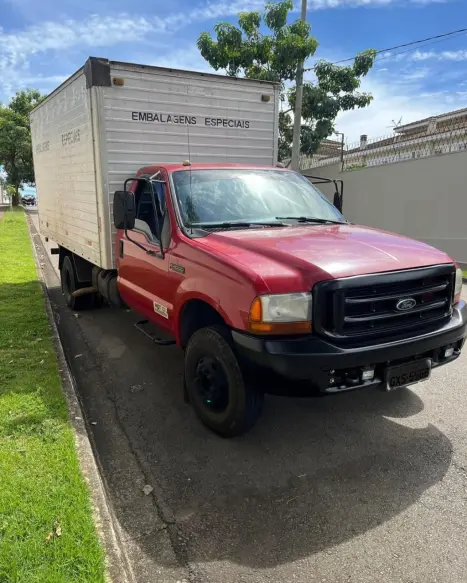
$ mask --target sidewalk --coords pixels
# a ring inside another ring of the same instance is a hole
[[[26,215],[29,217],[37,232],[37,237],[39,237],[46,251],[47,251],[48,257],[52,265],[57,276],[59,277],[58,261],[59,261],[58,255],[51,255],[51,249],[57,247],[56,243],[52,241],[46,241],[45,236],[40,233],[39,222],[39,215],[35,212],[31,212],[26,210]]]

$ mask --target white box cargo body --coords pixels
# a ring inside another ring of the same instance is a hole
[[[31,114],[32,140],[40,225],[42,233],[60,245],[104,269],[115,269],[114,236],[112,216],[113,191],[123,189],[124,179],[134,176],[141,167],[158,163],[179,163],[188,158],[194,163],[242,163],[274,166],[277,159],[279,90],[278,84],[215,75],[109,61],[90,57],[84,66],[47,97]]]

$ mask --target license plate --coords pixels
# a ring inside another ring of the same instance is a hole
[[[428,379],[431,373],[431,359],[426,359],[402,365],[401,365],[387,369],[386,380],[386,389],[391,390],[416,383]]]

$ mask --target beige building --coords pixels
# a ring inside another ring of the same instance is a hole
[[[457,110],[396,127],[393,135],[381,139],[369,140],[367,135],[361,135],[359,145],[347,147],[342,157],[344,170],[349,170],[386,164],[467,150],[467,108]],[[304,170],[310,168],[337,163],[340,159],[340,151],[335,151],[326,156],[315,156],[311,158],[302,158],[300,166]]]
[[[340,157],[342,148],[342,142],[340,141],[326,139],[321,142],[319,148],[312,158],[319,159],[324,159],[332,157]]]

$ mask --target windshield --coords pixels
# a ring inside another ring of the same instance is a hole
[[[344,221],[343,215],[328,201],[328,199],[304,177],[297,173],[274,170],[234,169],[175,171],[172,176],[177,199],[183,222],[187,225],[209,226],[210,223],[253,222],[273,222],[279,217],[295,218],[306,217],[332,221]]]

